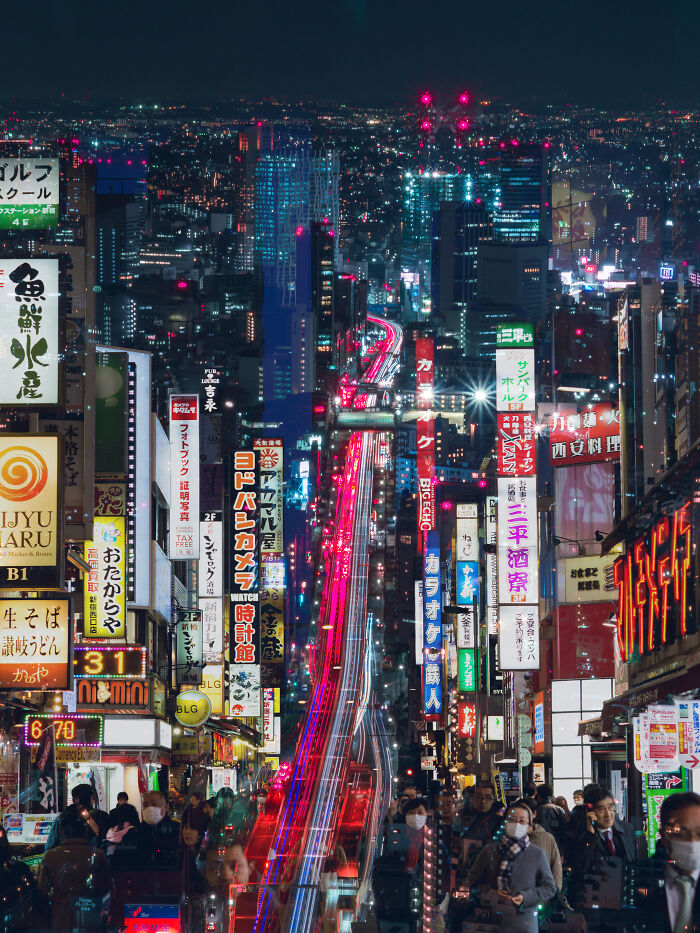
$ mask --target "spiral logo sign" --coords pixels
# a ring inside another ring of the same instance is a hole
[[[0,452],[0,496],[11,501],[25,501],[36,497],[44,488],[48,479],[48,468],[46,462],[38,452],[27,447],[16,446],[8,448]]]

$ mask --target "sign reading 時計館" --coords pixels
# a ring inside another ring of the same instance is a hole
[[[61,439],[56,435],[0,434],[0,586],[14,590],[31,590],[60,589],[63,575],[63,559],[61,549],[61,524],[60,483]]]
[[[0,599],[0,640],[2,647],[0,654],[0,689],[42,689],[69,690],[72,682],[71,659],[72,633],[72,619],[69,596],[61,594],[52,599]]]

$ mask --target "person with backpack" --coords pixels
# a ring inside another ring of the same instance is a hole
[[[542,784],[537,787],[535,798],[537,803],[535,822],[554,837],[560,850],[565,848],[568,819],[564,810],[553,801],[553,788],[547,784]]]

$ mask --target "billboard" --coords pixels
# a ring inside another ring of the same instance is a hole
[[[509,412],[497,414],[497,436],[498,470],[499,475],[510,476],[534,476],[536,471],[536,452],[537,440],[535,430],[535,417],[533,412]]]
[[[500,604],[538,604],[538,588],[537,508],[536,477],[513,478],[498,478],[499,517],[498,532],[499,600]]]
[[[527,322],[521,322],[519,323],[501,323],[496,325],[496,341],[497,347],[523,347],[530,348],[534,346],[534,329],[532,324]]]
[[[223,521],[201,521],[199,528],[200,543],[199,550],[198,585],[198,592],[200,599],[214,597],[221,598],[223,594]]]
[[[596,602],[577,605],[558,605],[554,613],[556,638],[553,644],[552,664],[556,679],[610,678],[614,676],[614,632],[609,621],[614,604],[610,602]]]
[[[424,695],[423,710],[425,719],[440,721],[443,709],[442,644],[440,553],[439,532],[431,531],[425,535],[423,590],[424,594],[423,607],[423,691]]]
[[[197,395],[173,395],[169,396],[169,410],[170,414],[169,435],[171,462],[171,490],[169,558],[173,560],[195,560],[199,558],[199,399]]]
[[[456,531],[456,561],[479,561],[478,519],[475,505],[470,511],[474,513],[468,516],[460,514],[469,507],[463,504],[457,506]]]
[[[534,349],[496,349],[496,411],[514,412],[535,411],[535,372]]]
[[[261,659],[263,663],[283,664],[284,660],[284,621],[285,585],[285,566],[282,561],[265,563],[262,567],[262,587],[260,593],[260,645]]]
[[[501,670],[535,670],[539,668],[539,622],[537,606],[511,606],[501,605],[499,617],[499,665]]]
[[[0,268],[0,360],[3,365],[3,376],[0,386],[0,405],[27,406],[56,405],[59,401],[59,296],[57,259],[3,259]]]
[[[0,585],[13,590],[57,588],[62,578],[62,556],[60,546],[60,526],[59,479],[62,475],[59,437],[55,435],[0,434]]]
[[[434,369],[434,342],[432,338],[421,337],[416,339],[416,398],[419,411],[416,427],[416,449],[418,488],[418,527],[419,533],[432,531],[436,527],[435,502],[435,491],[433,483],[435,460],[435,439],[433,411]]]
[[[583,465],[563,467],[554,471],[554,483],[557,506],[555,513],[555,535],[581,542],[595,542],[595,530],[606,531],[614,527],[614,467],[612,463],[593,463]]]
[[[232,717],[259,717],[261,712],[261,697],[260,664],[231,664],[229,668],[229,712]]]
[[[615,555],[600,557],[592,555],[567,559],[563,560],[563,571],[558,574],[559,590],[559,604],[597,603],[607,599],[612,601],[618,599],[618,588],[614,578],[614,567]]]
[[[233,458],[233,471],[231,497],[232,519],[232,553],[231,592],[234,597],[245,600],[256,598],[259,583],[258,531],[257,513],[258,509],[258,478],[256,466],[256,455],[254,451],[235,451]]]
[[[177,644],[177,662],[176,679],[178,684],[187,684],[198,685],[202,678],[203,656],[203,630],[202,611],[198,609],[178,609]]]
[[[207,663],[220,661],[224,646],[223,600],[219,598],[200,598],[197,603],[202,613],[202,643],[203,661]]]
[[[198,688],[200,692],[206,695],[210,702],[211,710],[211,715],[223,715],[224,711],[224,668],[222,663],[216,664],[205,664],[202,673],[202,681]]]
[[[283,488],[283,440],[279,438],[266,439],[258,438],[253,441],[253,449],[257,451],[259,475],[259,531],[261,560],[278,559],[283,555],[284,548],[283,527],[283,509],[284,505]]]
[[[126,533],[124,516],[103,516],[95,515],[93,527],[93,540],[85,542],[85,559],[91,570],[84,576],[84,603],[85,609],[84,634],[87,639],[126,638]]]
[[[458,651],[458,690],[462,693],[471,692],[475,692],[477,688],[476,662],[474,649],[460,648]]]
[[[550,458],[553,466],[569,466],[579,464],[620,460],[620,410],[607,403],[586,405],[581,411],[574,406],[560,406],[550,419]]]
[[[54,599],[0,599],[0,639],[3,647],[0,656],[0,689],[17,690],[69,690],[71,685],[72,667],[71,645],[72,641],[72,623],[69,598],[58,594]]]
[[[57,226],[59,218],[59,184],[60,180],[58,159],[24,157],[20,159],[4,159],[0,165],[0,230],[34,230]]]
[[[259,664],[260,660],[259,651],[259,633],[257,611],[257,604],[238,602],[232,604],[233,621],[231,635],[231,662],[238,664]]]

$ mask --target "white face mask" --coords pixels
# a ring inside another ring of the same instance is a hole
[[[523,824],[512,821],[507,821],[505,825],[505,833],[507,837],[515,840],[519,840],[525,837],[528,833],[528,825]]]
[[[672,839],[670,843],[670,850],[671,858],[677,863],[680,868],[689,873],[693,873],[700,868],[700,841],[687,841],[676,839]]]
[[[160,807],[149,806],[143,809],[143,820],[149,825],[156,825],[163,820],[163,814]]]
[[[427,818],[426,814],[409,813],[406,817],[406,823],[410,828],[420,830],[425,826]]]

